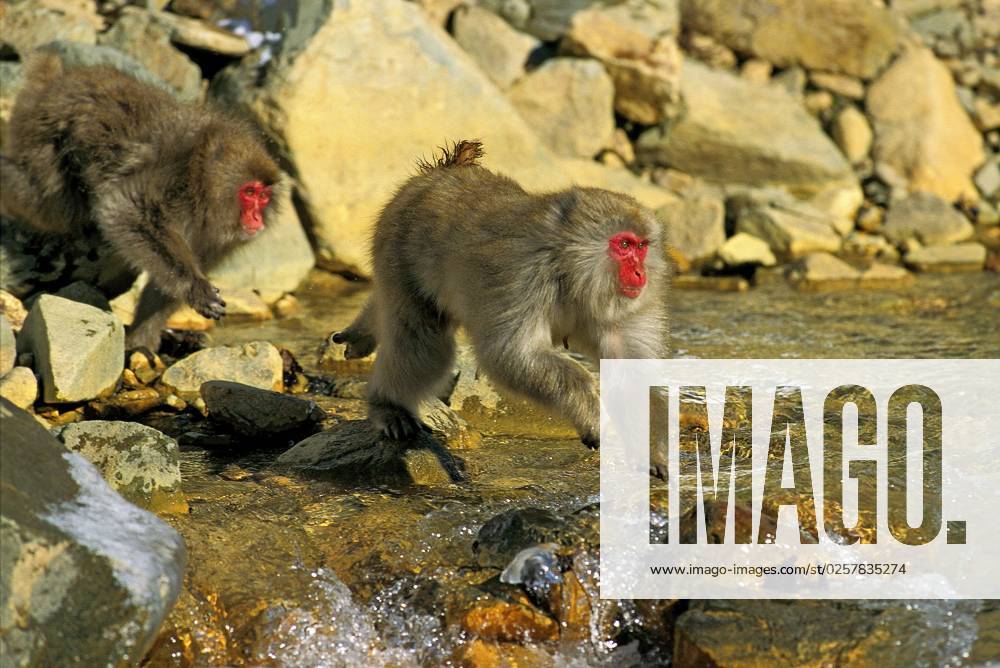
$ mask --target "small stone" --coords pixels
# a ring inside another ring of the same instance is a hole
[[[131,369],[127,368],[123,370],[121,379],[124,386],[134,389],[143,385]]]
[[[779,74],[772,77],[770,84],[786,91],[789,95],[797,99],[801,99],[804,95],[805,88],[808,78],[805,70],[799,67],[792,67]]]
[[[16,366],[0,377],[0,396],[9,401],[19,408],[26,409],[36,401],[38,396],[38,384],[35,376],[31,369],[24,367]]]
[[[871,233],[876,232],[881,228],[884,216],[884,209],[876,205],[866,205],[861,208],[858,214],[856,223],[858,228],[863,231]]]
[[[865,90],[863,82],[857,78],[845,75],[823,72],[812,72],[809,76],[811,83],[815,86],[840,96],[853,100],[861,100],[864,98]]]
[[[163,405],[170,407],[179,412],[185,410],[187,407],[187,403],[177,395],[171,393],[163,398]]]
[[[861,272],[859,279],[859,286],[864,288],[881,289],[892,289],[906,287],[915,283],[915,276],[901,267],[877,262]]]
[[[14,332],[19,332],[22,328],[28,313],[21,301],[16,296],[5,290],[0,290],[0,315],[5,316]]]
[[[14,332],[6,316],[0,313],[0,376],[2,376],[14,368],[17,356],[17,350]]]
[[[626,132],[621,128],[615,128],[614,135],[612,141],[611,150],[615,152],[626,164],[634,163],[636,158],[634,148]]]
[[[833,126],[833,138],[850,162],[854,164],[860,163],[868,156],[873,140],[873,132],[865,116],[855,106],[847,106],[836,116]]]
[[[231,289],[222,290],[221,294],[226,304],[226,317],[235,320],[249,320],[262,321],[272,319],[273,315],[270,308],[256,292],[248,289]]]
[[[161,359],[156,354],[152,354],[152,362],[146,353],[139,351],[134,351],[129,355],[128,366],[129,370],[133,372],[138,380],[144,384],[149,385],[158,378],[166,368]]]
[[[897,245],[910,238],[916,238],[923,246],[934,246],[951,244],[969,239],[974,234],[974,228],[964,216],[939,197],[929,193],[918,192],[895,204],[889,210],[886,222],[880,231],[883,235]]]
[[[225,425],[242,435],[249,437],[296,432],[312,432],[325,416],[324,412],[315,402],[234,382],[224,381],[209,381],[201,385],[201,396],[212,419]]]
[[[18,349],[34,353],[36,371],[41,375],[44,401],[48,403],[70,403],[90,400],[111,391],[119,379],[123,367],[124,353],[124,327],[114,315],[90,306],[51,295],[41,295],[32,307],[18,340]]]
[[[801,289],[843,289],[853,287],[857,284],[860,274],[858,270],[832,255],[824,252],[810,253],[800,260],[791,270],[789,274],[790,281],[797,287]]]
[[[980,201],[977,206],[977,214],[976,223],[987,226],[993,226],[1000,223],[1000,213],[991,203],[984,201]]]
[[[461,628],[473,637],[503,642],[540,642],[557,638],[559,631],[557,622],[536,609],[519,603],[497,600],[485,604],[481,603],[464,614],[460,622]]]
[[[459,7],[453,17],[453,37],[496,85],[505,90],[524,75],[529,56],[542,44],[536,38],[516,30],[508,23],[494,13],[476,6]]]
[[[806,94],[804,98],[804,106],[809,113],[815,116],[819,116],[832,108],[834,101],[832,94],[827,91],[814,91]]]
[[[256,341],[241,346],[208,348],[193,354],[169,367],[161,376],[161,383],[171,388],[182,398],[189,397],[193,399],[198,396],[203,383],[212,380],[227,380],[267,390],[280,391],[283,387],[283,361],[277,348],[268,342]]]
[[[133,418],[148,412],[164,404],[164,398],[156,389],[148,387],[139,387],[134,389],[118,392],[110,397],[88,403],[88,414],[92,413],[98,417],[106,419],[121,418]]]
[[[556,153],[572,157],[594,158],[601,149],[611,146],[615,128],[613,109],[615,89],[611,79],[600,63],[592,60],[572,58],[556,58],[547,61],[540,67],[523,78],[510,89],[509,96],[514,105],[529,124]]]
[[[727,240],[720,249],[718,253],[719,257],[729,266],[753,265],[772,266],[776,264],[776,259],[766,242],[752,235],[740,232]]]
[[[684,46],[687,53],[693,58],[706,64],[714,69],[727,70],[734,68],[737,64],[737,58],[734,52],[708,35],[696,32],[690,32],[687,36]]]
[[[761,85],[765,85],[769,83],[771,74],[773,68],[772,64],[764,60],[752,58],[744,62],[740,70],[740,76],[747,80]]]
[[[68,449],[84,456],[95,465],[109,484],[129,500],[140,504],[147,503],[156,491],[168,492],[178,489],[181,482],[179,450],[176,441],[155,429],[137,423],[99,420],[91,420],[66,426],[56,431],[56,435]]]
[[[904,261],[906,265],[918,271],[925,272],[950,272],[979,271],[983,269],[987,254],[987,250],[982,244],[975,242],[967,242],[949,246],[933,246],[914,249],[904,255]]]

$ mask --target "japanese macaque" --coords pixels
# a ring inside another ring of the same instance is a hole
[[[180,104],[168,93],[104,65],[64,70],[57,56],[42,53],[29,63],[26,88],[19,94],[11,117],[5,155],[0,157],[0,212],[48,233],[86,234],[94,230],[136,271],[148,271],[150,278],[142,293],[128,338],[128,347],[159,348],[160,333],[173,309],[186,302],[203,316],[216,319],[224,314],[225,304],[205,273],[232,249],[260,233],[272,213],[271,198],[280,172],[250,125],[209,107]]]
[[[418,403],[449,380],[455,350],[454,333],[457,326],[465,327],[481,366],[495,382],[557,411],[571,420],[585,446],[599,446],[599,401],[596,380],[583,366],[555,348],[564,345],[595,358],[659,358],[665,356],[668,269],[660,224],[654,214],[630,197],[599,189],[575,187],[551,194],[529,194],[514,181],[477,165],[483,151],[478,141],[460,141],[433,164],[421,162],[419,173],[406,182],[384,209],[375,227],[373,249],[374,293],[354,323],[331,336],[333,342],[345,344],[347,358],[367,355],[379,346],[368,391],[370,421],[388,437],[404,440],[423,427],[415,416]]]

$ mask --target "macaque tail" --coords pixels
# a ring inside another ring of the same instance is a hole
[[[423,174],[439,168],[474,166],[479,165],[478,161],[485,154],[480,140],[461,140],[454,143],[451,148],[446,147],[440,147],[441,155],[437,160],[429,161],[422,159],[418,161],[418,167]]]

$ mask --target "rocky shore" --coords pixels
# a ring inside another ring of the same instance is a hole
[[[32,50],[47,45],[71,64],[109,63],[189,100],[209,100],[249,115],[265,132],[289,184],[276,225],[211,273],[229,307],[221,327],[185,307],[173,315],[160,352],[126,351],[124,335],[145,277],[133,275],[97,240],[43,237],[6,218],[0,227],[0,382],[3,474],[0,651],[11,665],[111,665],[551,665],[563,663],[704,666],[892,664],[887,656],[942,666],[1000,657],[1000,612],[989,601],[901,608],[887,603],[604,601],[599,598],[596,456],[582,450],[568,426],[491,386],[463,347],[450,396],[422,407],[429,432],[410,445],[384,441],[364,422],[363,385],[372,360],[345,360],[338,347],[319,344],[358,309],[369,273],[368,236],[376,213],[418,159],[448,141],[476,136],[486,146],[485,164],[538,191],[580,184],[625,191],[655,210],[667,227],[678,302],[693,296],[732,314],[740,301],[779,289],[789,324],[807,307],[814,322],[840,332],[820,311],[821,300],[863,300],[855,315],[899,323],[968,322],[997,307],[996,273],[1000,268],[1000,5],[997,0],[571,0],[389,0],[306,2],[24,0],[0,3],[0,130],[5,131]],[[677,353],[776,355],[774,347],[717,349],[696,343],[715,325],[681,308]],[[881,331],[870,335],[886,355],[932,354],[945,344],[914,350]],[[980,352],[988,327],[961,339]]]

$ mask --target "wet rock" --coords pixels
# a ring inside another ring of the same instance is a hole
[[[477,561],[482,567],[506,568],[515,557],[524,549],[541,544],[555,542],[566,527],[566,521],[548,509],[534,507],[509,510],[493,517],[482,526],[473,547]]]
[[[855,106],[846,106],[834,119],[832,135],[836,143],[850,162],[855,164],[864,160],[867,156],[871,147],[873,138],[872,130],[865,116]]]
[[[711,70],[697,63],[689,61],[683,65],[681,87],[687,112],[667,128],[654,128],[642,133],[636,144],[637,156],[642,163],[667,165],[710,181],[754,185],[781,184],[804,193],[814,193],[833,183],[853,181],[850,165],[814,119],[791,97],[778,88],[757,86],[730,74]]]
[[[14,368],[17,355],[17,350],[14,332],[9,321],[5,315],[0,314],[0,376],[2,376]]]
[[[622,3],[606,6],[595,4],[572,15],[570,30],[563,39],[561,47],[566,53],[597,59],[604,65],[615,84],[615,111],[634,122],[650,125],[658,123],[671,115],[680,98],[679,90],[682,56],[675,40],[677,29],[677,8],[675,2],[655,3],[628,0]]]
[[[158,499],[179,491],[181,477],[178,445],[176,441],[155,429],[133,422],[91,420],[72,424],[54,430],[54,434],[70,450],[78,453],[94,464],[111,487],[131,502],[143,505],[154,505]]]
[[[111,308],[110,304],[106,296],[90,284],[82,281],[74,281],[74,282],[58,290],[54,295],[79,303],[88,305],[106,312],[110,312]]]
[[[155,389],[146,387],[141,387],[119,392],[107,398],[91,402],[88,406],[88,414],[105,419],[135,417],[148,412],[165,404],[167,398]],[[130,372],[127,368],[123,374],[123,380]]]
[[[325,416],[324,412],[315,402],[230,381],[209,381],[202,384],[200,392],[211,418],[248,437],[291,432],[312,432]]]
[[[754,265],[771,266],[776,265],[776,259],[766,242],[750,234],[739,232],[725,242],[719,250],[718,254],[720,259],[730,266]]]
[[[94,45],[97,39],[97,31],[102,28],[102,20],[95,12],[86,10],[86,3],[51,3],[19,2],[5,4],[3,20],[3,34],[0,40],[23,57],[35,48],[56,40],[62,40]]]
[[[171,29],[159,23],[151,12],[133,7],[126,7],[110,30],[100,36],[100,43],[117,49],[132,57],[150,71],[169,85],[179,97],[185,100],[195,100],[201,98],[202,86],[201,70],[189,57],[171,45]]]
[[[888,239],[899,246],[909,239],[917,239],[922,245],[931,246],[946,245],[970,239],[974,232],[974,228],[963,215],[940,198],[930,193],[916,193],[901,201],[896,203],[889,210],[886,222],[879,231]]]
[[[296,290],[315,264],[315,257],[308,239],[303,229],[293,202],[290,186],[280,190],[275,200],[277,215],[270,218],[264,233],[236,249],[209,272],[209,279],[222,290],[252,290],[267,304],[272,304],[286,293]],[[227,314],[230,306],[227,299]]]
[[[586,59],[556,58],[547,61],[512,86],[508,94],[518,111],[552,150],[559,154],[574,157],[593,158],[600,150],[611,146],[615,127],[613,112],[614,89],[611,79],[600,63]]]
[[[905,178],[910,190],[933,193],[950,202],[964,196],[975,197],[975,189],[971,181],[972,172],[984,159],[982,139],[957,98],[955,87],[948,69],[927,49],[914,49],[903,54],[869,87],[866,106],[873,123],[875,134],[873,153],[876,161],[889,166]]]
[[[982,244],[975,242],[968,242],[949,246],[935,246],[915,248],[904,255],[904,261],[906,265],[918,271],[925,272],[947,272],[978,271],[982,269],[986,260],[987,253],[986,249]]]
[[[553,660],[550,654],[541,647],[533,644],[525,645],[510,643],[491,642],[477,638],[459,645],[454,654],[454,662],[466,668],[494,668],[498,666],[545,666],[551,664]]]
[[[279,350],[272,344],[262,341],[257,341],[238,346],[209,348],[195,353],[166,369],[161,378],[161,383],[171,388],[182,398],[197,398],[203,383],[214,380],[226,380],[265,390],[281,391],[283,387],[283,363]]]
[[[537,39],[514,29],[509,24],[494,13],[476,6],[460,7],[454,14],[453,23],[453,34],[455,39],[497,86],[505,90],[524,75],[526,65],[530,56],[541,44]]]
[[[744,232],[766,241],[772,250],[779,256],[795,258],[816,251],[836,252],[840,248],[841,240],[834,228],[834,220],[822,212],[806,204],[779,196],[772,198],[765,196],[751,195],[732,198],[727,204],[735,221],[736,232]]]
[[[461,619],[460,626],[467,633],[484,640],[525,643],[540,642],[557,638],[559,631],[557,622],[540,611],[527,605],[515,602],[500,600],[492,600],[471,609]]]
[[[801,289],[847,289],[855,286],[860,276],[860,272],[850,265],[828,253],[818,252],[808,254],[797,263],[789,272],[789,280],[797,287]]]
[[[22,328],[28,313],[21,301],[15,296],[5,290],[0,290],[0,315],[6,318],[7,322],[14,332],[19,332]]]
[[[0,396],[9,401],[19,408],[26,409],[36,401],[38,394],[38,384],[35,376],[31,369],[21,366],[17,366],[0,376]]]
[[[420,406],[419,417],[431,430],[432,434],[450,448],[459,449],[471,449],[478,448],[482,443],[482,436],[467,421],[439,399],[435,398],[422,402]]]
[[[865,90],[863,82],[857,78],[840,74],[836,74],[827,72],[811,72],[809,78],[813,85],[828,91],[836,95],[853,100],[864,100]]]
[[[535,604],[543,605],[555,585],[563,584],[563,579],[558,558],[554,552],[559,546],[552,544],[538,546],[533,546],[520,551],[504,569],[500,576],[500,582],[515,585],[521,585]]]
[[[875,262],[868,268],[863,270],[859,277],[859,286],[863,288],[882,289],[892,289],[906,287],[913,284],[916,279],[912,274],[902,267]]]
[[[367,420],[354,420],[341,423],[328,430],[306,438],[278,457],[276,462],[301,474],[362,485],[390,482],[434,486],[463,481],[462,464],[428,433],[420,432],[410,443],[387,439],[374,429]]]
[[[863,78],[871,78],[885,65],[896,50],[900,34],[899,27],[888,10],[866,0],[734,0],[683,0],[681,4],[684,27],[711,35],[737,52],[753,54],[780,67],[802,66],[807,69],[846,74]]]
[[[35,301],[18,339],[18,350],[30,352],[34,355],[35,368],[41,376],[43,400],[49,403],[69,403],[89,400],[111,391],[121,375],[124,357],[124,327],[116,316],[93,307],[51,295],[42,295]]]
[[[725,241],[725,205],[720,195],[706,188],[693,188],[682,192],[677,204],[670,204],[659,208],[656,212],[658,216],[664,223],[664,227],[669,244],[678,250],[688,259],[694,261],[704,260],[712,256]]]
[[[262,71],[248,58],[239,67],[227,68],[213,79],[213,91],[227,104],[247,110],[269,134],[296,179],[297,208],[303,212],[322,267],[367,276],[370,272],[369,248],[357,240],[366,238],[388,194],[413,172],[414,160],[434,150],[446,138],[479,137],[487,150],[486,166],[503,172],[539,191],[551,191],[575,183],[624,191],[653,209],[671,199],[662,189],[642,182],[625,170],[608,169],[592,161],[556,157],[546,149],[512,105],[452,39],[448,38],[414,3],[397,0],[373,0],[363,3],[340,1],[308,4],[317,11],[288,27],[280,54]]]
[[[0,552],[0,587],[7,608],[0,621],[4,658],[13,665],[137,665],[152,643],[181,586],[186,557],[182,537],[155,516],[126,502],[109,487],[92,465],[79,454],[67,452],[31,415],[0,399],[0,422],[4,436],[0,445]]]

